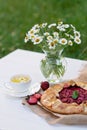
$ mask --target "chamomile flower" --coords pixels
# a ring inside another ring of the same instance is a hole
[[[59,33],[57,32],[53,32],[54,39],[55,38],[59,38]]]
[[[76,31],[74,31],[75,37],[79,37],[80,39],[80,32]]]
[[[42,42],[43,38],[39,36],[37,38],[36,36],[33,40],[33,43],[36,44],[40,44]]]
[[[41,25],[40,23],[40,28],[45,28],[47,25],[47,23],[42,23]]]
[[[81,44],[81,39],[79,37],[75,37],[74,42],[78,44]]]
[[[30,29],[32,30],[28,31],[28,35],[33,35],[35,33],[35,29]]]
[[[73,44],[73,43],[70,39],[68,42],[68,45],[72,46]]]
[[[56,46],[55,42],[51,41],[53,42],[50,42],[48,43],[49,47],[49,49],[55,49],[55,44]]]
[[[57,44],[59,40],[57,39],[55,39],[53,40],[54,44]]]
[[[48,36],[47,37],[48,42],[52,41],[53,39],[54,38],[50,35]]]
[[[40,28],[39,24],[35,24],[32,28],[33,29],[39,29]]]
[[[24,40],[24,41],[26,44],[29,40],[29,36],[28,38],[27,34]]]
[[[32,28],[29,32],[28,30],[28,35],[30,35],[31,36],[37,34],[35,33],[39,33],[39,29],[36,29]]]
[[[65,45],[67,44],[67,40],[65,38],[61,38],[60,40],[60,44]]]

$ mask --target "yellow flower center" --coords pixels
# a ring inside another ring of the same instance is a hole
[[[29,32],[32,34],[35,32],[32,30]]]
[[[65,42],[65,40],[62,40],[63,45]]]
[[[33,35],[31,36],[32,40],[35,36]]]
[[[76,41],[79,42],[79,39],[77,37]]]
[[[39,39],[34,40],[37,42],[38,42],[41,40]]]
[[[54,46],[55,43],[53,42],[51,42],[51,46]]]
[[[58,43],[58,40],[54,40],[54,44]]]
[[[26,35],[25,39],[27,40],[28,38]]]

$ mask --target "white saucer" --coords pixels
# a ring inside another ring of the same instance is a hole
[[[14,91],[14,90],[9,83],[5,83],[3,82],[1,83],[0,81],[0,90],[4,93],[11,96],[18,97],[24,97],[28,95],[31,95],[39,91],[40,89],[40,83],[36,83],[30,86],[29,87],[27,91],[19,92]]]

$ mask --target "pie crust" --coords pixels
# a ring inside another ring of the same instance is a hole
[[[59,96],[59,92],[64,88],[66,87],[66,85],[70,86],[70,85],[74,86],[75,85],[79,86],[84,89],[87,90],[87,82],[83,82],[70,80],[70,81],[63,82],[52,86],[50,87],[45,91],[43,93],[41,97],[40,103],[46,108],[51,111],[56,113],[63,114],[87,114],[87,100],[83,101],[82,103],[78,104],[76,102],[70,103],[64,103],[58,98],[57,97]]]

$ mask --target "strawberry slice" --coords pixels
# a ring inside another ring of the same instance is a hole
[[[37,97],[37,100],[41,100],[40,99],[42,95],[40,93],[36,93],[33,95],[36,99]]]
[[[37,104],[38,99],[36,97],[32,96],[30,96],[30,97],[27,101],[30,105],[34,105]]]

